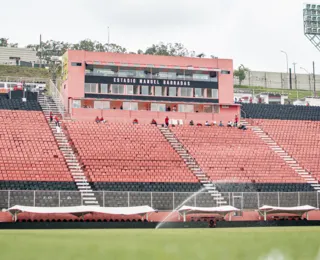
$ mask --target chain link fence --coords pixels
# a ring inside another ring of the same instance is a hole
[[[105,191],[93,192],[100,206],[109,207],[122,207],[148,205],[158,210],[172,210],[182,205],[202,207],[214,207],[218,206],[216,202],[210,194],[206,192],[198,193],[168,192],[138,192]],[[221,193],[228,206],[231,205],[241,209],[256,209],[264,205],[287,207],[306,205],[313,206],[319,208],[320,193],[316,192],[243,192],[235,193]],[[5,209],[17,205],[44,207],[57,207],[76,206],[83,205],[83,200],[80,192],[76,191],[0,191],[0,209]]]

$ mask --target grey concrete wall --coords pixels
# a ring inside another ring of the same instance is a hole
[[[288,77],[286,73],[270,72],[254,71],[250,71],[246,73],[246,79],[242,83],[242,85],[251,86],[279,89],[289,89],[289,81]],[[310,86],[313,91],[313,79],[312,75],[304,74],[296,74],[296,86],[295,83],[294,74],[292,74],[292,89],[296,89],[296,87],[301,90],[310,90]],[[316,90],[320,90],[320,75],[316,75]],[[234,77],[234,84],[238,86],[239,82],[238,77]]]

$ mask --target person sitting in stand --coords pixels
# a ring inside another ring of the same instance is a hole
[[[202,126],[202,124],[201,123],[197,123],[197,126]]]
[[[217,126],[217,122],[215,121],[213,121],[213,126]]]
[[[190,126],[194,126],[194,123],[192,119],[189,124]]]
[[[136,119],[134,119],[133,122],[133,124],[138,124],[138,120]]]
[[[100,123],[100,120],[98,116],[97,116],[95,120],[96,123]]]
[[[242,124],[239,124],[238,128],[241,130],[247,130],[246,126]]]
[[[153,125],[157,125],[157,121],[156,123],[155,119],[152,119],[151,124]]]
[[[210,124],[207,120],[205,123],[205,126],[210,126]]]
[[[229,121],[227,125],[227,127],[232,127],[233,125],[231,121]]]
[[[100,118],[100,123],[105,123],[105,121],[103,117]]]
[[[167,128],[169,125],[169,120],[168,115],[165,119],[165,124]]]
[[[223,121],[220,121],[219,126],[222,127],[224,126],[222,122]]]

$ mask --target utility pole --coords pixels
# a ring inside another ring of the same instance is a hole
[[[297,97],[297,101],[299,99],[297,85],[296,69],[296,64],[298,64],[294,62],[293,64],[294,68],[294,80],[296,92]]]
[[[317,96],[316,89],[315,72],[315,63],[313,60],[313,77],[314,91],[314,97],[316,97]]]
[[[108,25],[108,46],[110,43],[110,30]]]
[[[282,50],[280,51],[286,55],[286,59],[287,73],[287,81],[288,89],[290,89],[289,73],[288,56],[287,52],[286,52]],[[283,90],[282,93],[283,95]]]
[[[40,33],[40,46],[39,44],[40,48],[39,46],[40,50],[40,68],[42,68],[42,36]]]

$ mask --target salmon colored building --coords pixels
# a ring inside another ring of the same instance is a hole
[[[64,99],[65,105],[70,116],[75,119],[88,120],[94,120],[96,116],[102,116],[107,120],[123,122],[132,121],[135,117],[141,122],[149,123],[153,119],[162,122],[167,115],[171,119],[186,123],[191,120],[195,122],[216,121],[233,121],[235,116],[240,114],[240,105],[234,104],[233,91],[233,62],[229,59],[214,59],[149,55],[93,52],[68,50],[63,57],[63,82],[60,88]]]

